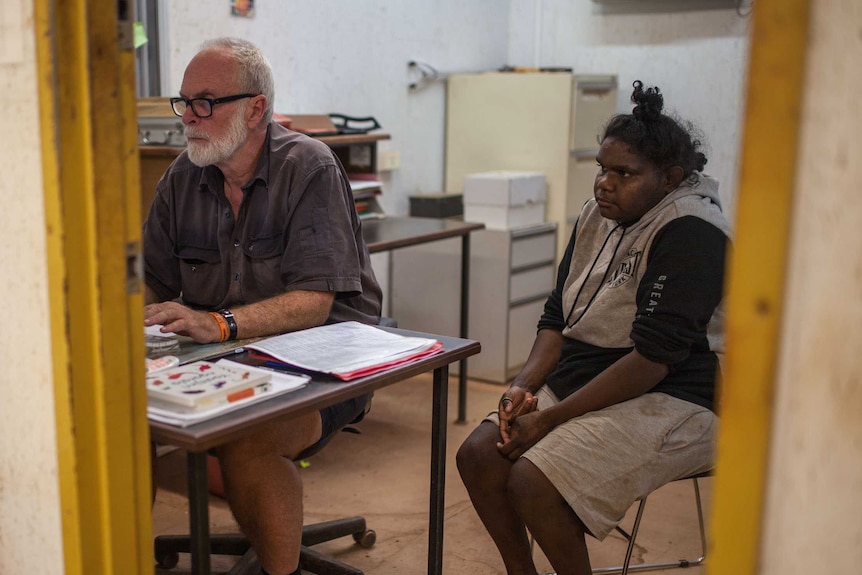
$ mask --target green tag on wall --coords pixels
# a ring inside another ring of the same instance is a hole
[[[133,30],[133,43],[135,50],[148,42],[148,39],[144,28],[143,23],[138,21],[134,23]]]

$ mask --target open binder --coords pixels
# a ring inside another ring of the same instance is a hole
[[[386,370],[440,352],[443,344],[435,339],[399,335],[368,325],[357,322],[344,322],[311,328],[264,339],[244,346],[250,353],[257,352],[264,358],[306,370],[329,374],[346,381]]]

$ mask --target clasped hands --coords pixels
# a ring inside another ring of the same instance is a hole
[[[198,343],[206,343],[217,342],[221,340],[221,333],[218,325],[208,312],[195,310],[173,301],[150,304],[144,307],[144,326],[162,325],[165,332],[172,332],[189,337]]]
[[[547,434],[550,429],[545,424],[537,407],[538,398],[524,388],[513,386],[501,397],[498,408],[501,441],[497,442],[497,447],[501,454],[511,460],[515,460]]]

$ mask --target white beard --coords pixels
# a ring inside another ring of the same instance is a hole
[[[213,139],[207,134],[192,127],[186,126],[183,133],[190,138],[204,138],[206,142],[189,139],[187,147],[188,156],[192,163],[200,167],[217,164],[227,159],[244,144],[248,136],[248,130],[243,120],[244,112],[244,106],[238,106],[236,113],[230,118],[226,135],[219,139]]]

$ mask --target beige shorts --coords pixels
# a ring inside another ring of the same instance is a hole
[[[593,536],[601,541],[619,523],[634,502],[668,482],[709,470],[712,466],[714,444],[718,421],[714,413],[695,404],[660,393],[648,393],[639,397],[571,420],[557,427],[523,455],[543,472],[566,500]],[[544,409],[559,401],[546,385],[538,393],[538,409]],[[498,423],[496,411],[486,419]]]

